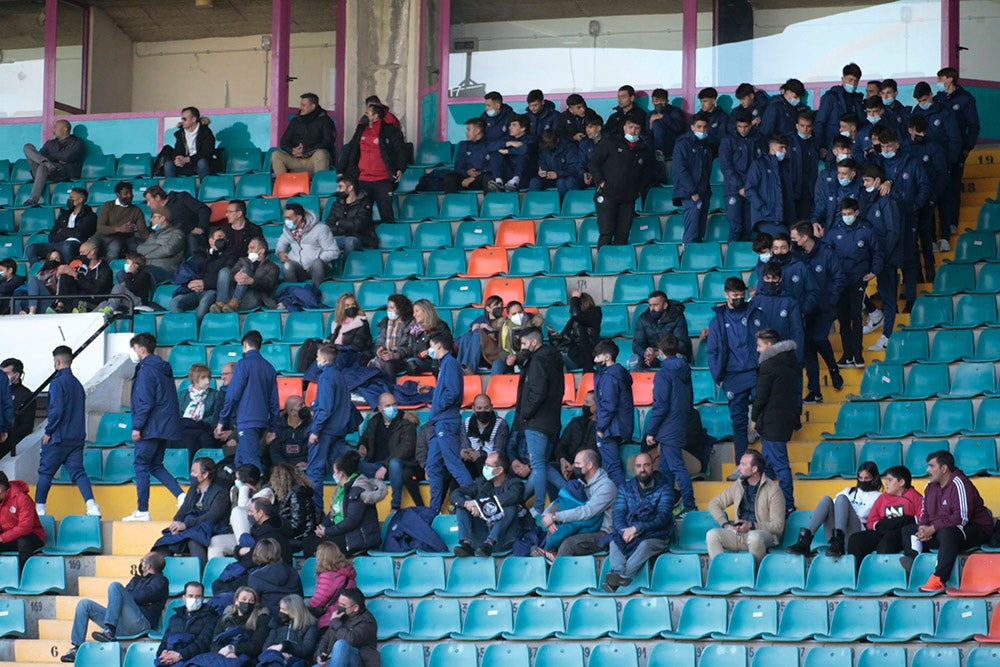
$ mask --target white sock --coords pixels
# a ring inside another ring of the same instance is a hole
[[[40,516],[45,515],[47,510],[46,509],[46,504],[42,503],[36,503],[36,513]]]
[[[910,539],[911,549],[915,551],[918,554],[922,553],[922,549],[923,543],[915,536],[917,535],[912,535]]]
[[[89,509],[98,507],[98,506],[95,499],[91,499],[86,501],[86,507]]]

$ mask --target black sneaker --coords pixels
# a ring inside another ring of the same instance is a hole
[[[809,392],[803,400],[804,403],[812,403],[814,404],[823,402],[823,398],[821,392]]]
[[[839,391],[843,389],[844,385],[844,381],[842,376],[837,369],[831,369],[830,373],[831,383],[834,390]]]
[[[622,577],[617,572],[609,571],[605,577],[602,587],[603,590],[608,593],[614,593],[622,584]]]
[[[855,362],[854,358],[843,357],[837,361],[837,366],[840,368],[853,368]]]
[[[474,555],[475,551],[472,546],[471,542],[466,540],[462,540],[454,547],[453,552],[456,557],[469,557]]]
[[[116,633],[107,627],[102,630],[93,632],[91,636],[95,641],[102,642],[116,642]]]
[[[490,540],[485,540],[483,544],[475,550],[475,556],[479,557],[484,558],[492,557],[494,549],[494,543]]]
[[[64,654],[60,657],[60,661],[64,663],[74,663],[76,659],[78,649],[74,646],[71,650]]]

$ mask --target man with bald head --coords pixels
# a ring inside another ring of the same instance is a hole
[[[668,484],[664,475],[654,468],[649,453],[636,454],[633,464],[633,478],[619,488],[613,510],[614,530],[610,551],[611,570],[606,575],[602,585],[605,592],[614,593],[619,587],[631,585],[633,577],[646,562],[667,550],[674,527],[672,513],[674,493],[673,484]]]
[[[392,492],[391,509],[398,510],[401,506],[403,486],[407,488],[416,505],[422,505],[418,483],[423,474],[416,460],[417,418],[410,413],[401,411],[394,393],[381,393],[378,402],[378,415],[374,415],[367,422],[358,444],[358,452],[361,458],[360,467],[362,474],[380,480],[388,480]]]
[[[48,182],[80,179],[84,148],[83,141],[72,135],[70,122],[58,119],[54,124],[53,133],[54,137],[45,143],[40,151],[31,143],[25,144],[23,151],[29,163],[34,180],[29,198],[24,202],[26,206],[33,206],[39,203],[44,189]]]
[[[79,247],[79,263],[64,264],[57,268],[57,294],[68,296],[66,301],[57,302],[55,308],[64,312],[71,310],[83,312],[94,308],[101,299],[90,298],[96,295],[109,294],[115,282],[109,265],[104,261],[97,243],[93,240],[86,240]]]
[[[461,457],[473,478],[477,477],[481,474],[486,457],[495,451],[506,452],[509,438],[509,428],[505,420],[499,417],[495,411],[491,399],[485,394],[479,394],[474,399],[472,404],[473,414],[462,422],[461,445]]]

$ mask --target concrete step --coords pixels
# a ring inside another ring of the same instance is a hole
[[[60,662],[59,657],[71,650],[72,646],[68,638],[62,639],[23,639],[14,641],[14,656],[18,665],[26,662],[51,664]]]
[[[75,610],[79,601],[85,599],[85,596],[57,596],[55,599],[55,618],[62,620],[72,620],[75,614]],[[105,606],[107,605],[107,598],[104,591],[98,596],[86,596],[86,598]]]
[[[78,581],[79,589],[79,596],[89,598],[100,596],[106,596],[109,585],[115,581],[126,585],[131,578],[131,575],[123,575],[125,576],[110,577],[81,576]]]
[[[71,636],[73,620],[59,619],[39,619],[38,624],[38,640],[53,640],[57,641],[68,640]],[[92,632],[102,629],[93,622],[89,622],[85,636],[89,641]]]

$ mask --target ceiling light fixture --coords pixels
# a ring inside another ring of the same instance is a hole
[[[214,0],[195,0],[195,8],[202,9],[214,8]]]

